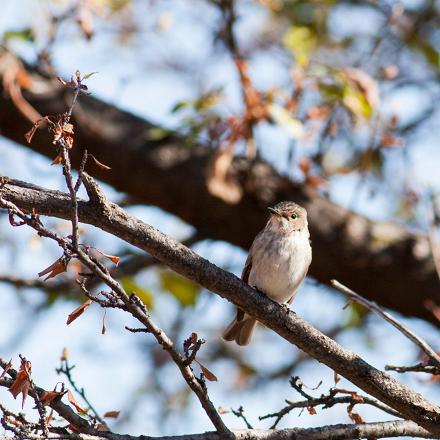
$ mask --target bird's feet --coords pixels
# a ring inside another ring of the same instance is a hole
[[[282,303],[281,305],[286,313],[289,314],[291,313],[296,314],[293,310],[292,311],[288,303]]]

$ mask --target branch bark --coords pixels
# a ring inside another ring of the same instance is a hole
[[[78,215],[81,222],[91,224],[104,230],[147,252],[177,272],[194,281],[238,306],[286,339],[352,382],[366,392],[380,400],[407,418],[414,421],[436,435],[440,435],[440,408],[381,371],[371,366],[352,351],[345,349],[303,320],[255,290],[234,275],[219,268],[201,257],[193,251],[127,213],[116,205],[107,201],[100,189],[85,172],[82,177],[91,201],[78,200]],[[1,197],[15,204],[21,209],[69,220],[70,197],[66,194],[58,191],[51,191],[21,182],[3,178],[3,185],[0,190]]]
[[[409,421],[389,421],[384,422],[361,424],[347,424],[329,425],[316,428],[299,428],[276,430],[261,430],[253,429],[232,431],[232,435],[231,440],[325,440],[332,439],[345,440],[375,438],[409,437],[428,438],[430,439],[437,438],[424,429]],[[164,437],[136,436],[110,433],[97,435],[79,434],[50,434],[48,438],[56,440],[224,440],[224,436],[220,435],[215,432],[204,432],[206,433]],[[45,440],[42,436],[36,435],[30,435],[29,440]],[[10,437],[0,436],[0,440],[11,440]]]
[[[158,141],[151,140],[150,134],[155,125],[92,97],[83,97],[73,112],[72,121],[75,125],[75,147],[72,151],[72,165],[78,168],[84,147],[101,161],[112,167],[112,171],[93,170],[97,177],[140,202],[158,206],[180,217],[197,228],[204,236],[225,241],[247,248],[263,225],[267,206],[281,200],[294,200],[305,206],[309,213],[310,227],[314,250],[314,258],[309,274],[319,281],[328,284],[331,278],[336,278],[353,289],[361,291],[368,298],[406,315],[419,317],[439,326],[439,322],[424,305],[426,299],[440,304],[439,283],[427,237],[410,232],[398,225],[372,222],[324,198],[311,188],[297,185],[287,178],[282,176],[265,161],[238,158],[232,164],[231,173],[242,187],[244,197],[236,204],[230,204],[210,194],[206,185],[206,173],[214,153],[208,145],[194,145],[189,148],[183,137],[173,133]],[[0,94],[0,131],[3,136],[53,159],[55,153],[49,136],[44,129],[37,132],[30,146],[25,143],[24,135],[31,125],[5,94]],[[22,92],[27,101],[43,115],[52,115],[64,112],[68,92],[55,81],[49,80],[30,69],[31,76],[28,90]],[[8,67],[5,53],[0,49],[0,78],[4,75]]]

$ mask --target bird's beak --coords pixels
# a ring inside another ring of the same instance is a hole
[[[268,208],[269,212],[274,215],[279,216],[281,216],[279,212],[273,208],[269,207]]]

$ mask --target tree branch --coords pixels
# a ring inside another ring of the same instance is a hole
[[[440,434],[440,408],[430,402],[386,374],[374,368],[353,352],[344,348],[317,330],[311,325],[255,290],[234,275],[219,268],[186,247],[127,213],[116,205],[107,201],[91,177],[84,172],[83,178],[84,183],[93,201],[78,200],[79,221],[94,225],[149,253],[154,257],[177,272],[232,302],[286,339],[349,380],[363,390],[386,404],[404,416],[436,434]],[[69,220],[70,199],[68,195],[58,191],[49,191],[25,183],[4,178],[4,183],[0,190],[0,196],[16,205],[22,209]]]
[[[347,296],[349,300],[362,305],[388,322],[396,328],[406,337],[419,347],[426,355],[431,363],[438,368],[440,365],[440,356],[429,345],[429,344],[406,327],[395,318],[388,313],[382,310],[377,304],[367,300],[360,295],[340,283],[336,280],[331,281],[332,286]]]
[[[323,426],[318,428],[299,428],[276,430],[255,430],[233,430],[231,440],[323,440],[334,439],[343,440],[381,438],[402,437],[415,437],[432,439],[437,438],[424,429],[409,421],[388,421],[384,422],[361,424],[343,424]],[[79,434],[50,434],[48,438],[56,440],[224,440],[225,437],[215,432],[207,432],[200,434],[193,434],[177,436],[153,437],[143,435],[136,436],[101,432],[97,435]],[[45,440],[42,436],[30,434],[28,438],[31,440]],[[8,437],[0,435],[0,440],[11,440]]]

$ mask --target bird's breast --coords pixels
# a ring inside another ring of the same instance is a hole
[[[281,303],[287,301],[294,295],[295,291],[304,278],[306,274],[311,261],[311,250],[308,234],[298,231],[286,237],[274,238],[270,236],[260,238],[259,242],[255,243],[252,248],[252,267],[249,276],[249,284],[256,287],[274,300]]]

